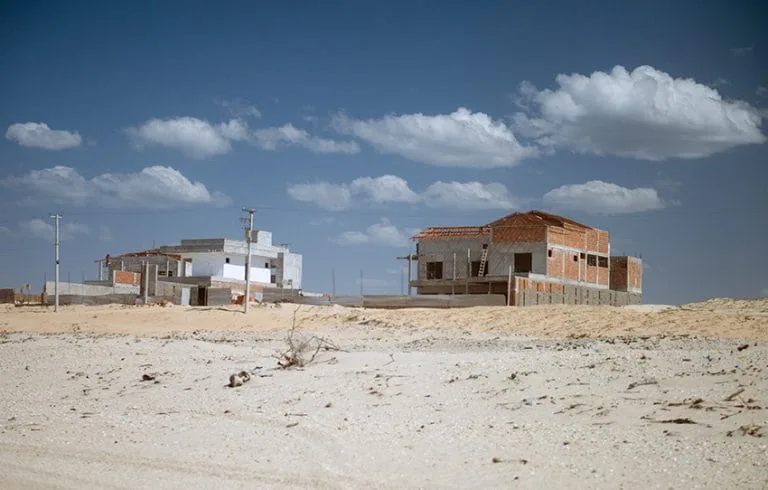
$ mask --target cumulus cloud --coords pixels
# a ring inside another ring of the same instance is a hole
[[[435,182],[419,193],[412,190],[406,180],[394,175],[385,175],[378,177],[360,177],[348,183],[335,184],[327,182],[322,182],[303,184],[293,184],[288,186],[288,195],[298,201],[313,203],[321,208],[333,211],[341,211],[366,202],[380,204],[393,203],[422,204],[430,207],[463,210],[512,209],[519,206],[504,185],[499,183],[461,182]]]
[[[761,97],[768,97],[768,88],[764,86],[760,85],[762,86],[758,86],[756,90],[756,94]]]
[[[430,185],[422,194],[425,204],[434,208],[447,208],[471,211],[475,210],[506,209],[511,210],[520,206],[503,184],[497,183],[484,184],[479,182],[445,182],[439,181]]]
[[[200,204],[219,205],[227,205],[232,201],[222,193],[209,191],[203,183],[191,181],[178,171],[170,167],[158,166],[147,167],[136,173],[104,173],[88,180],[71,167],[57,166],[41,170],[34,170],[21,177],[11,177],[1,182],[6,186],[22,188],[44,199],[60,203],[81,205],[90,204],[113,208],[127,207],[152,209],[177,207]]]
[[[588,76],[577,74],[556,76],[558,89],[537,90],[528,82],[521,85],[520,98],[528,111],[515,114],[515,128],[544,147],[551,149],[567,149],[582,153],[618,156],[657,161],[673,158],[702,158],[740,145],[764,143],[767,139],[760,131],[761,112],[745,102],[724,100],[718,91],[691,79],[675,78],[650,66],[641,66],[630,72],[622,66],[616,66],[610,73],[596,72]]]
[[[749,45],[751,46],[737,47],[731,48],[731,52],[734,56],[741,57],[745,56],[749,54],[754,50],[754,45]]]
[[[364,195],[371,201],[377,203],[414,203],[420,201],[421,197],[411,189],[407,181],[397,176],[391,175],[386,175],[375,178],[369,177],[361,177],[354,180],[348,186],[353,195]]]
[[[597,180],[593,180],[583,184],[565,185],[547,192],[543,197],[544,202],[551,205],[567,209],[595,214],[619,214],[634,213],[659,209],[665,207],[665,203],[659,196],[656,190],[651,188],[638,188],[630,189],[615,184]]]
[[[294,127],[291,123],[278,127],[273,127],[261,129],[254,131],[252,137],[255,145],[264,150],[274,151],[281,147],[290,146],[299,146],[315,153],[327,154],[331,153],[346,154],[357,154],[360,150],[359,145],[353,141],[338,141],[310,135],[307,131]]]
[[[228,153],[231,149],[231,140],[240,141],[248,138],[248,131],[246,123],[241,120],[235,119],[215,125],[203,120],[193,117],[180,117],[164,119],[150,119],[138,127],[130,127],[126,131],[136,147],[140,149],[150,146],[161,146],[179,151],[191,158],[202,159]]]
[[[365,231],[345,231],[333,240],[337,243],[343,245],[360,245],[365,244],[386,246],[393,247],[405,247],[409,246],[410,236],[414,235],[419,230],[404,230],[400,229],[391,223],[387,219],[383,219],[379,222],[367,227]]]
[[[52,223],[39,219],[31,219],[33,220],[24,221],[19,224],[19,228],[22,235],[48,240],[53,240],[55,235],[55,228]],[[63,241],[71,240],[79,236],[84,236],[90,233],[88,225],[72,222],[64,222],[60,224],[60,239]]]
[[[369,143],[382,153],[399,155],[410,160],[439,166],[484,168],[505,167],[516,165],[523,159],[537,156],[537,149],[521,145],[509,127],[481,112],[472,112],[468,109],[461,107],[451,114],[427,115],[420,113],[387,116],[377,119],[359,120],[343,115],[335,115],[332,124],[339,133],[352,135]]]
[[[238,118],[246,118],[248,117],[256,119],[261,118],[262,114],[258,108],[253,104],[241,98],[236,98],[229,100],[217,100],[218,104],[222,106],[228,113],[231,117]]]
[[[48,125],[43,123],[26,122],[28,123],[16,123],[9,126],[4,137],[9,140],[14,141],[23,146],[48,150],[62,150],[74,148],[81,145],[82,139],[79,133],[62,130],[51,130]]]

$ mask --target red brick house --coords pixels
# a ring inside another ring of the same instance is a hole
[[[418,267],[417,279],[411,282],[419,294],[476,294],[485,293],[514,294],[516,290],[534,290],[540,293],[555,294],[548,302],[616,302],[613,296],[611,300],[580,301],[580,297],[597,294],[601,291],[616,291],[642,295],[642,265],[639,259],[632,257],[610,257],[610,233],[560,216],[535,210],[514,213],[484,225],[460,227],[428,227],[413,237],[416,242]],[[639,302],[639,296],[626,301]],[[513,281],[508,280],[511,267]]]

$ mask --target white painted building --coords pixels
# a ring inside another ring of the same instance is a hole
[[[231,281],[245,281],[245,263],[248,247],[246,240],[232,240],[223,238],[195,239],[182,240],[180,245],[168,246],[160,246],[159,253],[180,256],[185,265],[179,269],[181,277],[210,277],[214,280]],[[290,252],[288,246],[276,246],[272,244],[272,233],[267,231],[254,231],[254,241],[251,246],[250,278],[252,283],[296,289],[301,289],[302,275],[302,255]]]

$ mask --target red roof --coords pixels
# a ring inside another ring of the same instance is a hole
[[[593,228],[575,221],[568,218],[537,210],[533,210],[525,213],[519,212],[513,213],[485,225],[481,226],[439,227],[428,227],[417,234],[412,238],[417,239],[450,239],[467,238],[490,237],[491,228],[497,226],[508,226],[512,224],[540,225],[551,226],[562,228],[571,227],[576,227],[582,229],[593,229]]]
[[[417,239],[438,239],[447,238],[451,239],[466,238],[490,237],[490,229],[486,227],[470,226],[464,226],[462,227],[428,227],[417,234],[412,238]]]
[[[544,224],[548,226],[554,226],[564,228],[568,225],[584,229],[591,229],[593,228],[565,217],[537,210],[533,210],[525,213],[512,213],[485,226],[492,226],[506,224],[513,222],[531,224]]]

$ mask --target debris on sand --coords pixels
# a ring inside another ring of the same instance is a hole
[[[237,387],[241,386],[246,382],[250,381],[251,377],[247,371],[241,371],[238,373],[230,375],[229,380],[229,387]]]
[[[627,390],[631,390],[640,386],[649,385],[658,385],[658,381],[654,379],[645,379],[647,380],[643,380],[635,382],[630,383],[627,389]]]

